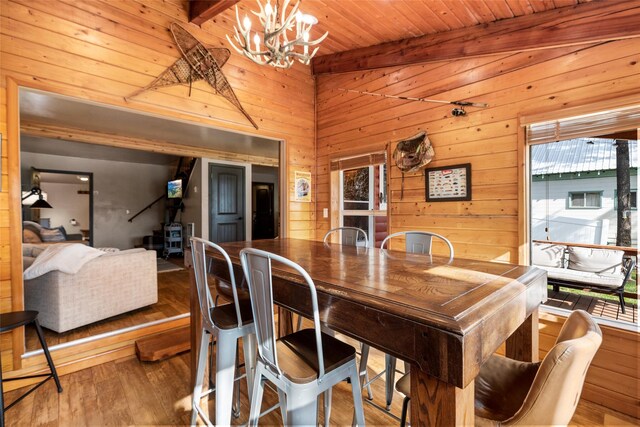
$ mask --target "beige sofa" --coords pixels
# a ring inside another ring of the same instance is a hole
[[[25,281],[24,287],[25,309],[39,311],[39,321],[42,326],[57,332],[63,332],[139,308],[152,304],[157,303],[157,273],[156,252],[139,248],[107,253],[88,262],[75,274],[69,274],[58,271],[52,271],[34,279]],[[30,248],[24,248],[24,257],[38,253],[26,253]]]

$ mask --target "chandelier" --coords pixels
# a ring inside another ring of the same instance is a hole
[[[254,62],[261,65],[268,65],[278,68],[290,68],[296,60],[306,65],[308,65],[320,47],[316,47],[310,53],[310,47],[317,45],[327,37],[328,32],[315,40],[310,40],[311,27],[319,22],[314,16],[302,13],[299,9],[299,1],[287,12],[290,0],[284,0],[283,7],[280,8],[279,0],[272,6],[269,0],[263,8],[260,0],[256,0],[261,11],[252,13],[257,16],[263,29],[254,32],[252,39],[251,34],[252,21],[246,15],[241,22],[236,5],[237,27],[234,26],[235,36],[234,34],[235,44],[227,34],[227,39],[234,49]]]

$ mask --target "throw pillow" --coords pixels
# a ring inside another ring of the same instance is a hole
[[[624,251],[620,250],[587,248],[577,247],[569,247],[569,269],[573,269],[596,273],[621,274],[621,269],[624,255]]]
[[[42,241],[38,235],[38,234],[31,230],[25,228],[23,231],[23,242],[26,243],[41,243]]]
[[[42,229],[40,233],[43,242],[62,242],[66,240],[62,231],[57,228],[55,229]]]

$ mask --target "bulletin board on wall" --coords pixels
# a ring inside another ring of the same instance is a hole
[[[425,169],[425,189],[426,201],[431,202],[456,201],[470,201],[472,196],[471,193],[471,163],[456,165]]]

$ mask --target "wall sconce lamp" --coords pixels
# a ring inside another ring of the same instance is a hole
[[[23,201],[29,197],[37,194],[38,198],[34,203],[30,205],[30,208],[33,209],[52,208],[52,206],[44,199],[42,191],[38,186],[32,188],[25,196],[24,194],[21,200]]]

